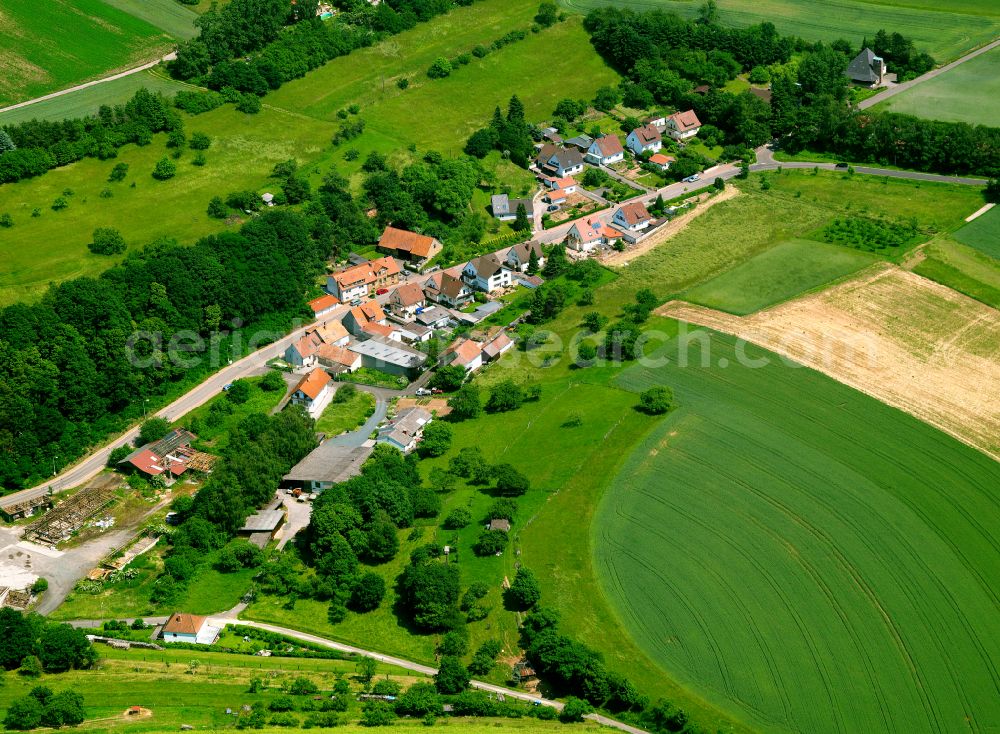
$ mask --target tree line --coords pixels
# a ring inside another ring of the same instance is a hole
[[[239,231],[205,237],[189,248],[167,239],[152,244],[96,278],[78,278],[51,287],[37,304],[13,304],[0,311],[0,485],[11,489],[41,481],[48,472],[75,459],[91,445],[124,428],[131,419],[142,414],[147,399],[157,399],[212,371],[229,354],[230,346],[244,328],[257,327],[283,333],[290,318],[307,314],[303,298],[333,248],[337,229],[319,207],[311,216],[283,210],[271,210],[246,223]],[[205,339],[206,352],[189,355],[193,338]],[[170,338],[181,330],[191,335],[171,346]],[[137,332],[154,336],[132,341]],[[175,357],[201,357],[189,362]]]
[[[908,115],[854,110],[848,103],[850,81],[845,74],[849,62],[859,50],[846,40],[811,44],[796,38],[779,36],[770,22],[739,30],[724,28],[715,23],[711,13],[705,11],[693,22],[659,10],[640,14],[611,7],[592,10],[584,21],[595,49],[626,77],[614,94],[629,107],[646,108],[657,105],[681,109],[693,108],[706,129],[720,131],[723,144],[754,148],[777,136],[791,153],[805,149],[829,152],[853,160],[949,174],[975,174],[993,177],[1000,173],[1000,128],[925,120]],[[884,55],[891,68],[908,78],[933,67],[934,59],[916,50],[909,38],[880,31],[874,36],[873,50]],[[771,104],[747,91],[735,95],[720,88],[741,73],[748,73],[758,81],[771,80]],[[788,63],[793,52],[799,55],[798,64]]]

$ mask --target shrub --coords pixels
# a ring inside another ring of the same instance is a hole
[[[480,535],[473,548],[474,552],[480,556],[487,556],[496,555],[502,552],[507,546],[508,538],[507,533],[501,530],[485,530]]]
[[[506,591],[505,600],[510,608],[517,611],[525,611],[531,608],[540,600],[541,594],[539,586],[533,572],[522,566],[517,572],[514,580]]]
[[[444,78],[450,75],[452,71],[452,64],[446,57],[438,57],[427,70],[427,76],[433,79]]]
[[[463,528],[469,525],[472,520],[472,516],[469,510],[465,508],[456,508],[447,515],[443,523],[444,529],[454,530]]]
[[[673,395],[671,390],[666,387],[657,386],[647,389],[640,394],[640,410],[651,415],[659,415],[664,414],[669,411],[673,404]]]
[[[155,166],[152,175],[154,179],[162,181],[172,178],[176,173],[176,165],[169,159],[165,157],[159,160]]]
[[[10,228],[14,226],[14,221],[12,217],[9,213],[5,213],[2,215],[0,215],[0,227],[6,228]]]
[[[102,227],[94,230],[92,237],[92,241],[88,244],[88,249],[95,254],[106,255],[113,255],[123,253],[126,249],[126,244],[122,236],[118,230],[108,227]]]
[[[304,695],[315,695],[319,690],[317,685],[309,679],[301,676],[295,679],[289,686],[288,690],[290,694],[299,696]]]
[[[592,712],[593,708],[585,701],[575,697],[571,696],[566,699],[565,704],[559,716],[560,721],[567,723],[571,723],[583,721],[584,716]]]
[[[445,655],[440,660],[438,673],[434,675],[435,686],[440,694],[458,694],[465,690],[468,686],[470,679],[468,671],[457,657]]]
[[[408,78],[404,77],[400,77],[402,78],[397,79],[396,83],[397,89],[404,90],[408,88],[410,83]]]
[[[243,379],[238,379],[234,381],[226,392],[226,398],[231,402],[237,405],[244,404],[250,399],[251,393],[251,388],[250,383]]]
[[[386,585],[384,579],[374,572],[367,572],[355,582],[349,603],[350,608],[357,612],[368,612],[378,608],[384,597],[386,590]]]
[[[129,164],[120,162],[113,167],[108,177],[108,182],[120,182],[126,178],[129,168]]]
[[[55,198],[51,207],[54,211],[60,211],[68,207],[68,202],[66,198],[62,196]]]
[[[260,112],[262,105],[260,98],[253,94],[242,94],[236,103],[235,108],[239,111],[248,114],[255,114]]]

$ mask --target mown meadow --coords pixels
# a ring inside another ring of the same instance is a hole
[[[919,48],[929,53],[940,63],[950,61],[966,52],[995,38],[1000,27],[1000,14],[992,0],[963,0],[959,3],[935,3],[925,0],[898,2],[894,0],[824,0],[820,14],[812,0],[756,0],[750,3],[739,0],[718,0],[719,22],[734,26],[747,26],[763,22],[773,23],[780,34],[799,36],[810,41],[832,41],[843,38],[857,45],[880,29],[912,37]],[[701,3],[684,0],[562,0],[563,7],[585,13],[596,7],[614,5],[639,12],[658,9],[690,18],[696,15]]]

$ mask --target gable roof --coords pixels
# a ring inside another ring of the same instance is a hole
[[[483,347],[482,351],[484,355],[492,359],[499,355],[513,344],[512,340],[505,332],[501,331]]]
[[[385,321],[386,315],[380,304],[376,301],[372,300],[352,308],[350,312],[355,321],[360,325],[370,321]]]
[[[206,621],[206,617],[182,613],[173,613],[161,630],[165,633],[197,635]]]
[[[624,150],[620,140],[616,135],[608,134],[598,138],[594,142],[600,152],[601,156],[605,158],[624,153]]]
[[[424,301],[425,299],[422,289],[415,283],[406,283],[397,287],[390,296],[390,302],[403,306],[412,306]]]
[[[565,141],[565,145],[570,145],[584,150],[588,149],[593,142],[593,138],[585,134],[581,134]]]
[[[670,116],[669,120],[673,123],[673,127],[679,132],[685,132],[694,129],[699,128],[701,124],[697,116],[693,110],[688,110],[683,112],[678,112]]]
[[[643,146],[655,143],[662,140],[661,134],[657,128],[651,124],[646,124],[636,128],[632,132]]]
[[[617,239],[621,237],[621,232],[612,228],[603,222],[597,214],[577,220],[571,228],[571,231],[575,229],[583,242],[591,242],[603,238],[608,238]]]
[[[296,386],[295,391],[300,391],[304,394],[311,400],[315,400],[320,394],[323,389],[332,381],[328,373],[320,368],[315,368],[304,377]]]
[[[334,364],[350,367],[357,363],[359,356],[343,346],[331,345],[323,345],[316,353],[321,359]]]
[[[507,252],[512,252],[519,262],[527,263],[530,259],[531,253],[533,250],[539,259],[543,258],[544,254],[541,243],[537,241],[529,241],[514,246]]]
[[[482,344],[470,339],[463,339],[449,347],[446,353],[454,356],[449,363],[464,366],[472,362],[483,353]]]
[[[472,266],[478,277],[489,278],[507,266],[493,253],[480,256],[471,261],[467,264]]]
[[[339,300],[332,295],[326,294],[308,302],[308,304],[314,312],[316,314],[331,308],[339,304]]]
[[[651,216],[645,206],[642,202],[632,202],[621,206],[619,210],[627,224],[632,225],[651,219]]]
[[[873,66],[876,60],[883,61],[880,57],[876,56],[870,48],[866,47],[851,61],[847,68],[846,73],[849,78],[856,81],[862,81],[872,83],[878,81],[879,77],[874,71]]]
[[[429,257],[435,248],[436,240],[432,237],[415,233],[405,230],[387,226],[379,241],[379,247],[399,251],[406,252],[419,257]]]
[[[581,152],[575,148],[564,149],[554,145],[549,144],[543,146],[536,160],[539,166],[543,167],[550,166],[550,163],[554,158],[556,162],[556,167],[565,169],[583,165],[583,160]]]
[[[676,159],[672,156],[665,155],[661,153],[657,153],[652,155],[649,159],[650,162],[655,164],[664,165],[675,161]]]
[[[369,321],[361,324],[361,330],[364,332],[376,336],[390,338],[394,331],[393,327],[386,324],[381,324],[374,321]]]

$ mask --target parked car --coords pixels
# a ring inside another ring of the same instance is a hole
[[[383,295],[389,292],[387,288],[380,288],[376,290],[376,295]]]
[[[234,387],[232,383],[227,383],[229,384],[224,385],[223,390],[225,392],[227,392]]]
[[[546,211],[549,212],[554,212],[559,210],[560,209],[559,205],[555,204],[552,204],[547,207]]]
[[[360,298],[354,298],[350,303],[351,306],[360,306],[362,303],[362,299]]]
[[[443,390],[439,388],[432,388],[431,393],[432,394],[442,394]]]
[[[694,174],[683,179],[683,182],[688,183],[692,183],[700,180],[700,174]]]
[[[421,387],[416,389],[416,396],[428,396],[432,394],[432,391],[427,388]]]
[[[838,162],[835,167],[838,169],[845,169],[849,167],[849,164],[845,162]]]

